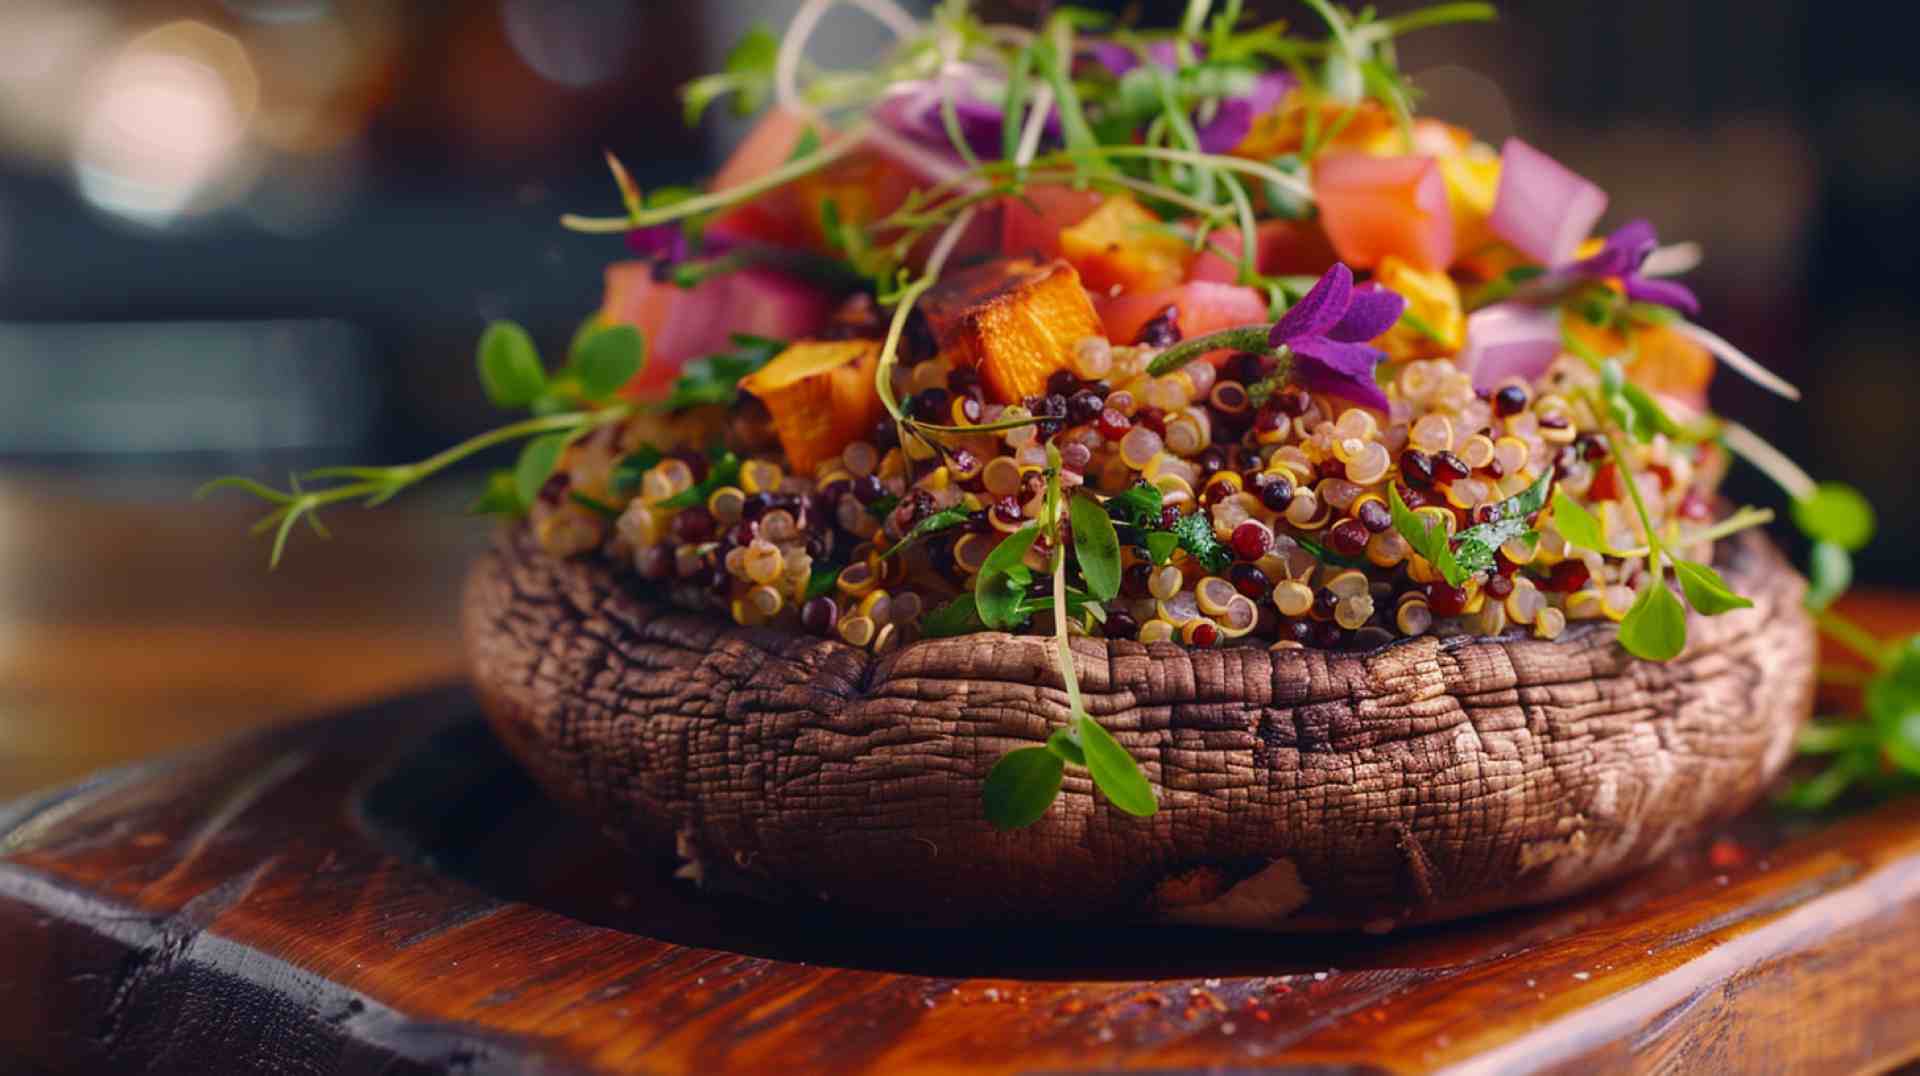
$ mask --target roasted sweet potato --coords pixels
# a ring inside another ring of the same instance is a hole
[[[989,262],[947,276],[920,301],[937,343],[955,364],[979,368],[990,392],[1001,402],[1012,403],[1044,392],[1049,375],[1067,366],[1072,347],[1084,337],[1104,335],[1102,324],[1073,266],[1061,260],[1041,264],[1025,258]]]
[[[883,412],[875,387],[875,373],[881,345],[877,340],[858,339],[842,341],[800,341],[790,346],[767,365],[741,381],[740,387],[760,400],[767,408],[792,471],[801,474],[811,473],[817,464],[840,453],[848,444],[868,431]]]
[[[1077,224],[1063,229],[1058,236],[1060,253],[1073,265],[1089,290],[1102,294],[1161,290],[1182,282],[1193,255],[1185,241],[1168,231],[1158,217],[1128,196],[1112,196]]]

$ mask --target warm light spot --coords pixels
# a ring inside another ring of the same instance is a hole
[[[250,61],[237,39],[199,23],[188,21],[166,25],[135,38],[106,67],[84,112],[74,151],[74,168],[82,196],[99,208],[137,222],[161,227],[181,216],[213,209],[239,192],[220,189],[237,175],[248,126],[258,102],[258,83]]]

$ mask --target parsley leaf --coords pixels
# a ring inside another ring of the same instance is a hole
[[[883,553],[883,558],[891,558],[917,540],[965,523],[970,515],[965,508],[951,507],[931,514],[921,520],[898,542]]]
[[[1231,563],[1231,556],[1218,540],[1214,533],[1211,521],[1205,514],[1197,512],[1180,516],[1170,529],[1179,546],[1209,571],[1222,571]]]
[[[738,479],[741,470],[742,462],[732,451],[727,451],[711,464],[706,478],[675,495],[660,502],[659,507],[673,509],[681,509],[704,505],[711,494],[720,487],[734,484]]]
[[[739,381],[763,367],[787,347],[785,341],[737,333],[731,335],[732,349],[686,362],[674,383],[662,408],[671,411],[706,405],[731,405],[737,393]]]
[[[1408,542],[1415,552],[1426,559],[1443,577],[1449,585],[1457,587],[1465,582],[1469,574],[1455,560],[1444,527],[1435,520],[1417,513],[1408,507],[1398,492],[1398,484],[1389,484],[1389,506],[1394,527]]]
[[[1468,528],[1455,535],[1452,541],[1455,558],[1460,568],[1469,575],[1490,569],[1495,563],[1494,555],[1500,546],[1511,540],[1524,538],[1533,533],[1527,520],[1544,507],[1552,484],[1553,472],[1549,469],[1532,484],[1520,492],[1493,505],[1491,521]]]

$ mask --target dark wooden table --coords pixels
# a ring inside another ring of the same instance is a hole
[[[1554,907],[1396,935],[1307,938],[1131,927],[935,932],[702,896],[546,805],[491,742],[459,687],[418,692],[321,720],[287,725],[287,714],[444,674],[454,662],[445,609],[469,531],[420,517],[348,531],[350,546],[310,549],[270,581],[225,533],[233,518],[182,522],[161,507],[111,509],[0,485],[0,568],[37,567],[0,590],[0,757],[30,760],[11,793],[41,777],[254,723],[271,727],[161,761],[135,763],[0,807],[0,1072],[1073,1072],[1703,1071],[1880,1071],[1920,1054],[1920,802],[1802,821],[1760,812],[1632,881]],[[1920,602],[1862,600],[1854,610],[1885,627],[1920,624]]]

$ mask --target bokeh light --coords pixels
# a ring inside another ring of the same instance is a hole
[[[233,199],[246,132],[258,102],[258,82],[244,48],[235,38],[199,22],[181,21],[157,28],[132,40],[107,64],[89,101],[85,105],[73,152],[74,171],[82,195],[94,206],[125,219],[151,226],[164,226],[185,215],[207,211]]]

